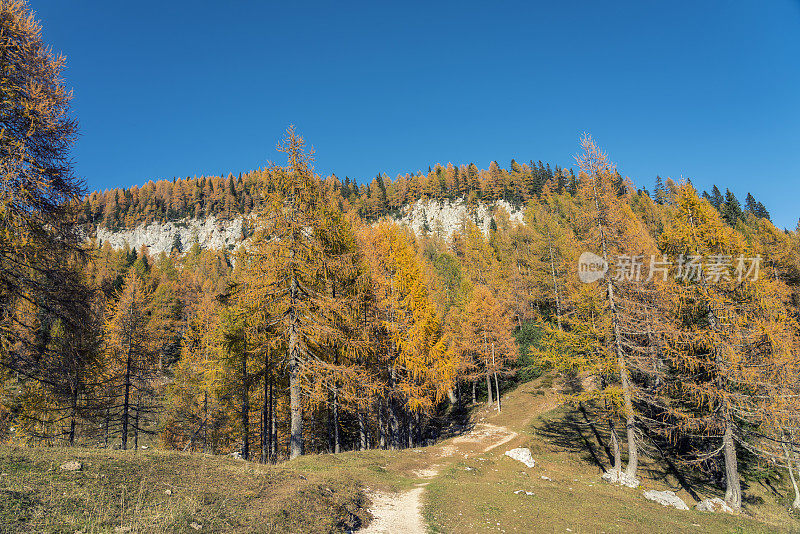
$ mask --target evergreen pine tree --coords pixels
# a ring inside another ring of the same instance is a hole
[[[757,203],[755,199],[752,194],[748,192],[746,197],[745,206],[745,212],[755,214],[757,207]]]
[[[659,204],[665,204],[668,198],[668,194],[664,185],[661,177],[657,175],[655,187],[654,192],[654,200]]]
[[[723,218],[729,225],[734,226],[738,220],[742,218],[742,212],[740,204],[734,193],[727,188],[724,200],[720,207],[720,212]]]
[[[718,210],[719,210],[721,206],[724,201],[723,197],[719,189],[716,185],[713,185],[712,190],[710,197],[710,201],[713,206]]]

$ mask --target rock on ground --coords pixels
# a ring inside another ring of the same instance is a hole
[[[70,461],[61,465],[60,468],[61,470],[72,471],[77,471],[82,469],[82,465],[80,462],[76,461]]]
[[[616,484],[632,488],[637,488],[640,484],[640,480],[634,477],[632,477],[623,472],[615,470],[611,470],[604,473],[601,478],[611,484]]]
[[[665,506],[672,506],[680,510],[689,510],[689,508],[684,501],[673,492],[669,490],[662,491],[652,490],[643,491],[644,497]]]
[[[708,498],[701,501],[695,506],[698,511],[715,512],[719,512],[734,513],[733,509],[722,499],[718,497]]]
[[[513,459],[521,462],[529,468],[535,467],[535,461],[532,457],[530,449],[526,448],[516,448],[505,452],[505,455]]]

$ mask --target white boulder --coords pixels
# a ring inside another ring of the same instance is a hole
[[[648,490],[643,492],[645,498],[656,502],[664,506],[672,506],[679,510],[689,510],[689,508],[683,500],[672,491],[668,490],[663,491],[653,490]]]
[[[61,465],[60,468],[61,470],[70,471],[78,471],[82,469],[82,465],[80,462],[76,461],[70,461]]]
[[[535,467],[536,462],[532,457],[530,449],[526,448],[516,448],[505,452],[505,455],[515,460],[522,462],[526,467],[531,468]]]
[[[633,488],[637,488],[640,484],[640,480],[634,477],[629,476],[624,472],[613,469],[604,473],[601,478],[611,484],[615,484]]]
[[[695,507],[698,511],[713,512],[719,512],[734,513],[734,510],[722,499],[718,497],[703,499]]]

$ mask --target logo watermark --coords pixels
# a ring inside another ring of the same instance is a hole
[[[579,258],[578,271],[579,280],[584,283],[591,283],[601,279],[605,276],[608,271],[608,262],[603,258],[591,252],[583,252]]]
[[[647,282],[659,277],[665,281],[671,276],[679,281],[716,283],[735,280],[741,282],[745,280],[754,281],[758,280],[760,265],[762,259],[760,255],[753,257],[724,255],[718,254],[706,256],[696,255],[680,255],[673,259],[666,255],[652,255],[648,258],[644,255],[619,255],[612,259],[611,265],[603,258],[591,252],[583,252],[578,261],[578,277],[582,283],[591,283],[603,278],[608,274],[616,281]]]

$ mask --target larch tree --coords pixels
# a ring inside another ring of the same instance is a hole
[[[156,340],[160,327],[151,321],[150,299],[152,294],[138,277],[134,269],[130,269],[125,279],[117,300],[108,306],[104,331],[104,347],[106,356],[104,384],[108,395],[107,401],[111,411],[119,421],[122,450],[127,449],[131,429],[138,437],[140,414],[143,410],[142,401],[146,401],[153,395],[152,384],[157,368],[158,355]]]
[[[634,405],[634,387],[631,377],[631,352],[641,334],[639,321],[634,318],[632,301],[640,300],[638,260],[655,252],[655,244],[644,226],[634,214],[625,199],[627,187],[606,154],[601,151],[590,136],[584,135],[581,140],[582,153],[575,157],[581,171],[577,194],[585,210],[579,224],[580,235],[585,245],[608,265],[616,258],[616,273],[609,272],[599,282],[605,304],[603,312],[609,319],[609,334],[606,340],[616,360],[623,416],[625,421],[628,450],[628,462],[624,475],[627,483],[635,483],[638,464],[637,427]],[[623,473],[614,473],[622,480]]]
[[[167,387],[165,423],[162,432],[162,441],[172,447],[195,450],[195,443],[202,443],[201,451],[218,451],[224,441],[218,434],[227,416],[219,402],[218,396],[223,371],[219,354],[219,345],[217,337],[219,314],[211,289],[211,282],[207,279],[203,298],[187,319],[186,328],[182,335],[181,356],[173,368],[174,378]]]
[[[483,374],[485,378],[487,389],[487,403],[492,405],[496,400],[499,412],[500,406],[500,387],[498,375],[507,374],[509,365],[518,358],[518,350],[512,334],[513,326],[507,310],[492,294],[486,286],[480,285],[474,289],[461,317],[461,334],[456,344],[463,357],[470,361],[472,380]]]
[[[562,319],[566,311],[566,304],[571,287],[575,282],[567,275],[572,274],[569,268],[577,261],[576,254],[578,246],[570,227],[559,217],[552,194],[544,195],[542,204],[533,200],[529,203],[525,213],[525,226],[518,229],[520,236],[520,244],[516,249],[519,257],[518,264],[521,272],[531,288],[530,293],[537,296],[538,303],[547,305],[550,310],[549,316],[554,317],[558,329],[562,330]]]
[[[691,185],[685,184],[679,187],[673,199],[675,213],[660,239],[660,246],[667,253],[675,256],[684,272],[675,288],[678,302],[675,332],[670,336],[669,351],[672,364],[679,372],[678,390],[692,409],[680,410],[678,418],[692,433],[704,432],[709,440],[722,442],[705,456],[721,454],[724,461],[726,489],[725,501],[736,511],[742,506],[742,496],[736,444],[747,446],[747,428],[760,422],[759,411],[752,408],[751,400],[765,394],[765,390],[775,386],[764,371],[782,367],[776,362],[786,358],[785,348],[789,327],[779,296],[783,293],[775,282],[759,273],[760,257],[752,257],[741,235],[729,227],[709,202],[700,199]]]
[[[379,374],[386,387],[389,433],[392,449],[401,447],[401,436],[405,435],[410,446],[414,441],[414,422],[419,431],[419,418],[429,412],[452,388],[457,372],[457,360],[444,334],[435,306],[430,299],[424,272],[417,254],[409,240],[396,225],[383,223],[374,228],[364,228],[360,234],[373,281],[375,294],[375,304],[383,333],[382,352],[379,356],[384,372]],[[406,432],[401,427],[404,413],[407,426]]]
[[[289,377],[290,431],[290,459],[303,454],[303,377],[311,368],[311,362],[326,360],[326,349],[339,332],[332,318],[343,313],[344,302],[330,291],[329,273],[347,269],[351,250],[334,251],[329,244],[332,239],[331,217],[322,195],[320,178],[314,173],[312,153],[306,152],[304,141],[291,126],[278,150],[286,155],[288,160],[285,166],[270,166],[265,208],[257,222],[258,228],[247,251],[240,255],[241,276],[234,286],[237,301],[243,313],[247,310],[245,321],[250,328],[261,329],[265,345],[254,348],[261,355],[268,349],[281,356]],[[347,223],[341,218],[335,218],[341,224]]]
[[[82,264],[85,259],[75,227],[77,198],[83,191],[83,186],[73,175],[69,151],[77,136],[77,124],[70,111],[71,92],[66,89],[62,76],[65,65],[64,56],[55,56],[42,39],[42,29],[25,1],[10,0],[0,3],[0,137],[0,365],[21,379],[39,381],[44,390],[61,396],[62,380],[53,380],[53,369],[46,366],[53,358],[34,358],[28,342],[38,335],[32,328],[37,325],[15,321],[22,302],[35,304],[47,325],[60,322],[67,337],[82,337],[89,297],[74,267],[75,259]],[[74,340],[60,346],[74,355],[70,370],[81,368]]]

